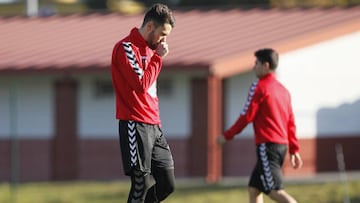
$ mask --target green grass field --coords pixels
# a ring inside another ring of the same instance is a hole
[[[0,202],[3,203],[125,203],[129,185],[128,181],[114,181],[112,182],[66,182],[44,183],[28,183],[20,184],[15,187],[11,187],[8,183],[4,183],[0,184]],[[248,202],[247,189],[243,184],[227,186],[223,184],[213,185],[209,185],[202,183],[182,183],[178,185],[176,191],[164,202],[169,203],[182,203],[186,202],[191,203],[244,203]],[[329,183],[299,184],[287,184],[287,191],[295,197],[299,203],[342,203],[344,195],[344,188],[342,184],[337,182],[331,182]],[[348,192],[350,197],[351,203],[360,203],[360,181],[351,181],[347,184]],[[264,202],[273,202],[266,197]]]

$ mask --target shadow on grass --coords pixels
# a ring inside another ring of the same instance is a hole
[[[122,196],[125,196],[125,194],[120,194],[116,193],[110,194],[102,194],[98,193],[96,194],[90,194],[86,195],[83,199],[88,201],[90,200],[94,202],[95,201],[99,201],[100,203],[100,199],[102,201],[107,201],[117,199]]]
[[[353,203],[360,203],[360,197],[354,197],[350,199],[350,202]]]
[[[122,192],[104,193],[93,193],[84,195],[82,199],[86,200],[86,202],[110,202],[114,200],[125,199],[126,199],[128,194],[127,191],[120,191]]]
[[[175,192],[182,193],[196,193],[203,192],[222,191],[226,191],[234,189],[246,189],[246,187],[242,186],[236,186],[230,185],[232,186],[227,186],[216,184],[209,185],[205,184],[203,185],[189,186],[183,187],[181,186],[176,188]]]
[[[348,201],[350,201],[350,203],[360,203],[360,197],[354,197],[356,198],[352,198]],[[328,203],[339,203],[339,201],[331,201]],[[347,201],[342,201],[345,202]]]
[[[228,191],[234,189],[245,189],[245,187],[243,186],[228,186],[213,184],[215,185],[200,184],[202,185],[186,186],[178,186],[175,190],[174,194],[172,195],[179,196],[197,194],[197,195],[205,193],[214,192]],[[127,199],[128,192],[127,190],[125,191],[121,191],[110,193],[92,193],[84,195],[83,195],[82,199],[86,200],[88,202],[110,202],[117,199]]]

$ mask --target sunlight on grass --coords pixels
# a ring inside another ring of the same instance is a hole
[[[17,188],[12,188],[10,184],[4,183],[0,184],[0,202],[3,203],[113,203],[126,202],[130,183],[126,181],[113,181],[109,182],[64,182],[42,183],[27,183],[19,184]],[[244,185],[238,185],[226,186],[222,185],[190,184],[180,184],[176,190],[165,202],[168,203],[219,203],[224,202],[231,203],[248,202],[247,189]],[[303,184],[292,184],[287,186],[287,191],[297,198],[298,202],[335,203],[343,202],[344,188],[342,184],[335,182],[329,183]],[[348,183],[349,194],[351,199],[351,203],[360,203],[360,181],[353,181]],[[265,202],[272,202],[269,198],[265,197]]]

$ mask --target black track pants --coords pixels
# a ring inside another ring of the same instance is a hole
[[[175,184],[174,169],[165,169],[159,168],[153,170],[152,177],[149,173],[145,173],[135,170],[131,173],[131,187],[128,199],[128,203],[157,203],[162,201],[174,191]],[[153,181],[154,178],[155,184]]]

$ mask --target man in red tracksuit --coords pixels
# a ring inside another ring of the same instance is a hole
[[[262,193],[264,193],[274,200],[280,203],[296,203],[296,200],[292,197],[283,189],[283,185],[281,169],[287,150],[287,146],[289,146],[290,159],[292,166],[296,169],[302,167],[302,160],[299,153],[299,146],[296,134],[296,130],[290,95],[288,91],[275,77],[274,72],[278,64],[278,53],[272,49],[261,49],[255,52],[256,59],[254,69],[256,75],[259,79],[252,84],[249,91],[248,98],[244,108],[236,122],[218,138],[219,144],[223,144],[227,141],[232,139],[235,135],[239,133],[251,122],[253,123],[257,153],[257,162],[249,181],[249,193],[250,203],[263,203],[263,198]]]
[[[111,66],[113,85],[116,97],[116,117],[119,121],[119,136],[122,160],[125,174],[131,177],[131,187],[128,198],[128,202],[135,203],[148,203],[159,202],[165,199],[169,194],[173,192],[175,179],[174,174],[174,164],[172,155],[168,144],[160,128],[161,121],[160,120],[158,100],[156,89],[156,82],[162,67],[162,60],[169,52],[168,45],[165,40],[174,26],[175,21],[171,10],[165,4],[154,4],[146,13],[141,27],[132,29],[129,35],[117,43],[113,49]],[[151,174],[156,183],[152,184]]]

